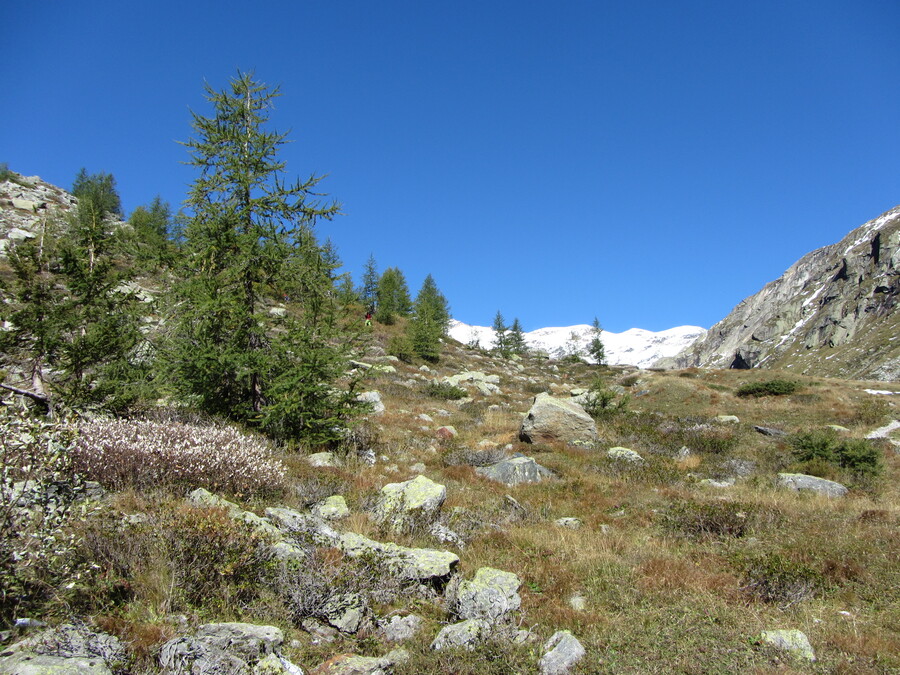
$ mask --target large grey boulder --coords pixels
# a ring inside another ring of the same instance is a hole
[[[585,656],[586,651],[576,637],[568,630],[556,632],[543,646],[544,654],[539,663],[540,675],[564,675]]]
[[[456,612],[459,617],[465,619],[473,619],[478,618],[487,620],[493,624],[502,620],[521,606],[521,599],[517,592],[522,583],[516,574],[488,567],[478,569],[473,579],[460,582],[456,595]]]
[[[399,483],[391,483],[384,486],[374,509],[374,517],[376,521],[398,531],[410,530],[417,524],[426,525],[435,520],[446,497],[446,487],[420,475],[413,479]]]
[[[276,627],[241,623],[218,623],[201,625],[194,636],[182,636],[169,641],[161,648],[159,660],[162,671],[165,675],[246,675],[280,674],[302,675],[302,671],[282,656],[280,650],[283,640],[283,632]]]
[[[351,557],[373,555],[392,568],[401,579],[425,582],[438,582],[448,579],[455,570],[459,562],[459,557],[451,552],[429,549],[403,547],[392,542],[378,542],[356,533],[348,532],[339,536],[332,544]]]
[[[410,614],[406,616],[394,616],[380,624],[379,635],[388,642],[402,642],[413,638],[421,630],[424,620],[419,616],[414,614]]]
[[[561,441],[572,444],[592,445],[597,441],[598,435],[594,421],[580,405],[570,399],[554,398],[545,392],[537,395],[520,428],[519,436],[522,441],[531,443]]]
[[[511,486],[526,483],[539,482],[554,476],[552,471],[538,464],[533,458],[522,456],[515,456],[485,467],[479,467],[475,469],[476,473],[489,479]]]
[[[824,495],[833,498],[846,496],[848,489],[840,483],[817,477],[803,474],[785,473],[778,474],[778,485],[797,491],[809,491]]]
[[[483,619],[473,618],[458,623],[445,626],[441,629],[431,644],[431,649],[438,651],[446,649],[461,648],[472,650],[481,642],[490,631],[490,623]]]
[[[122,670],[127,663],[126,647],[114,636],[91,629],[85,625],[64,624],[54,628],[48,629],[18,642],[3,650],[3,655],[0,659],[0,673],[18,673],[40,675],[47,673],[89,673],[104,674]]]

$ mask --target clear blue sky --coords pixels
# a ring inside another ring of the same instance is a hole
[[[321,187],[344,204],[344,216],[319,228],[321,238],[330,237],[357,282],[370,252],[380,267],[401,267],[414,294],[430,271],[461,321],[489,326],[497,309],[527,328],[589,323],[596,314],[607,330],[662,329],[686,323],[708,327],[810,250],[837,241],[848,231],[900,202],[900,2],[893,0],[630,1],[416,1],[122,2],[0,2],[0,86],[3,92],[0,159],[17,171],[68,187],[80,167],[114,174],[127,212],[158,194],[178,208],[194,175],[178,142],[191,135],[189,109],[209,115],[202,84],[222,89],[238,69],[254,69],[258,79],[283,88],[272,122],[295,141],[282,152],[290,175],[329,174]]]

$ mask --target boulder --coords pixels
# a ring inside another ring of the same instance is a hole
[[[160,651],[159,661],[163,673],[167,675],[190,675],[196,673],[212,675],[302,675],[302,671],[279,653],[284,638],[281,630],[276,627],[241,623],[219,623],[201,625],[194,636],[177,637],[163,645]]]
[[[0,674],[17,675],[113,675],[113,672],[102,659],[96,658],[74,657],[63,657],[48,655],[42,655],[26,652],[18,652],[7,656],[0,657]]]
[[[357,397],[358,401],[371,404],[372,408],[370,414],[379,415],[383,413],[386,409],[381,397],[380,392],[372,390],[374,391],[362,392]]]
[[[128,662],[125,646],[114,636],[93,630],[82,624],[64,624],[54,628],[45,630],[5,648],[0,659],[0,673],[20,673],[28,675],[83,673],[100,675],[122,670]]]
[[[778,476],[778,484],[784,487],[792,489],[796,491],[810,491],[833,498],[842,497],[846,495],[848,490],[845,486],[839,483],[818,477],[802,474],[786,473],[780,473]]]
[[[344,497],[339,495],[334,495],[318,503],[311,508],[312,514],[324,520],[339,520],[350,516],[350,511]]]
[[[740,422],[740,420],[737,416],[733,415],[726,414],[716,415],[715,419],[718,423],[727,424],[736,424]]]
[[[570,529],[580,529],[582,525],[582,521],[580,519],[572,517],[563,517],[565,518],[560,518],[554,521],[554,524],[559,527]]]
[[[533,458],[522,456],[515,456],[485,467],[476,467],[475,472],[480,475],[492,480],[512,486],[524,483],[538,482],[554,476],[552,471],[536,463]]]
[[[400,642],[411,639],[422,629],[423,620],[420,616],[413,614],[405,616],[394,616],[390,619],[382,622],[378,631],[381,637],[389,642]]]
[[[385,675],[393,671],[395,666],[408,660],[410,655],[405,649],[396,649],[381,657],[369,657],[352,654],[342,654],[332,658],[310,671],[310,675]]]
[[[458,434],[457,430],[452,426],[447,425],[439,427],[434,434],[439,438],[445,440],[449,440],[455,438]]]
[[[522,441],[530,443],[560,441],[572,444],[592,445],[597,441],[598,437],[594,421],[581,406],[569,399],[555,398],[546,393],[536,395],[532,406],[521,424],[519,436]]]
[[[336,455],[331,452],[320,452],[311,454],[306,457],[306,461],[313,467],[317,468],[328,467],[338,467],[340,463]]]
[[[490,624],[483,619],[473,618],[458,623],[445,626],[441,629],[431,644],[431,649],[438,651],[446,649],[461,648],[472,650],[490,632]]]
[[[358,593],[345,593],[332,596],[322,608],[322,613],[330,625],[344,633],[352,634],[358,631],[367,609],[365,600]]]
[[[564,675],[585,656],[586,651],[579,641],[570,631],[565,630],[556,632],[543,646],[544,654],[540,660],[539,667],[541,675]]]
[[[763,631],[760,636],[760,641],[764,644],[772,646],[778,649],[791,652],[797,657],[811,662],[816,660],[814,651],[806,635],[798,630],[794,629],[792,630],[777,630]]]
[[[356,533],[349,532],[341,535],[332,544],[351,557],[357,557],[365,555],[374,555],[395,569],[396,574],[403,579],[430,582],[447,580],[459,564],[459,557],[450,552],[431,549],[411,548],[401,546],[392,542],[383,543],[375,541]]]
[[[401,483],[391,483],[384,486],[374,509],[374,517],[376,521],[398,531],[408,530],[421,523],[427,524],[435,520],[446,497],[446,487],[420,475],[415,478]]]
[[[630,449],[622,447],[612,447],[607,452],[607,457],[613,460],[635,464],[643,463],[645,461],[640,454]]]
[[[486,619],[492,624],[500,622],[521,606],[521,599],[517,592],[522,582],[515,574],[488,567],[478,569],[473,579],[460,582],[456,595],[455,608],[456,614],[463,619]]]

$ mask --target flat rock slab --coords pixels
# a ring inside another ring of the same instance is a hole
[[[520,456],[506,459],[485,467],[479,467],[475,469],[476,473],[487,478],[510,486],[514,486],[523,483],[530,483],[539,482],[554,476],[552,471],[536,463],[535,459],[528,457]]]
[[[842,497],[846,495],[849,489],[843,485],[836,482],[821,478],[804,474],[782,473],[778,474],[778,485],[797,491],[810,491],[833,498]]]
[[[539,667],[541,675],[565,675],[585,656],[586,651],[578,639],[568,630],[556,632],[543,646],[544,654],[540,660]]]
[[[488,567],[478,569],[473,579],[464,581],[459,584],[456,600],[456,612],[463,619],[481,618],[496,622],[521,606],[521,599],[517,592],[522,583],[519,577],[512,573]]]
[[[441,629],[431,644],[431,649],[438,651],[446,649],[461,648],[472,650],[490,630],[490,625],[486,620],[476,618],[445,626]]]
[[[788,651],[798,657],[808,661],[815,661],[816,659],[814,651],[806,635],[802,632],[793,628],[792,630],[779,630],[763,631],[760,636],[760,641],[781,650]]]
[[[25,652],[19,652],[8,656],[0,658],[0,673],[7,675],[112,675],[112,671],[101,658],[68,657],[62,657],[47,655],[41,655]]]

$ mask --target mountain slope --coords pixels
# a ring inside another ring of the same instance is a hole
[[[657,332],[634,328],[620,333],[602,332],[601,339],[604,344],[608,365],[631,365],[646,367],[663,357],[673,356],[702,336],[706,330],[695,326],[683,326]],[[554,358],[560,358],[574,352],[590,360],[587,356],[587,346],[592,337],[592,327],[588,325],[542,328],[524,334],[526,343],[530,348],[545,352]],[[469,344],[477,341],[480,346],[488,348],[494,344],[495,335],[492,327],[472,326],[453,320],[450,329],[450,336],[462,343]]]
[[[663,360],[656,365],[674,367],[792,368],[801,373],[848,378],[892,380],[900,378],[900,314],[896,311],[900,295],[900,207],[896,207],[852,231],[839,242],[816,250],[802,257],[779,278],[736,306],[727,317],[712,327],[703,339],[695,342],[674,358]]]

